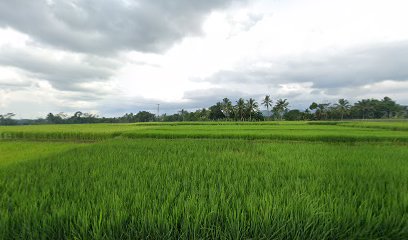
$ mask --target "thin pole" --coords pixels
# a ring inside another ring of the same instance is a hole
[[[160,104],[157,104],[157,118],[159,122],[160,112]]]

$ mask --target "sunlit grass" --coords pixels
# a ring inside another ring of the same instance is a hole
[[[292,140],[342,142],[355,141],[385,141],[408,142],[408,131],[404,130],[408,122],[388,122],[376,123],[366,122],[362,123],[358,122],[266,122],[244,123],[240,124],[235,122],[198,122],[192,123],[186,122],[184,123],[161,123],[127,124],[96,124],[74,125],[49,125],[27,126],[0,127],[0,138],[7,139],[57,140],[96,141],[118,137],[137,138],[228,138],[255,139]]]
[[[53,154],[62,152],[80,146],[80,145],[68,142],[32,142],[12,141],[8,142],[0,141],[0,167],[19,162],[24,161],[28,161],[45,157]]]
[[[250,123],[207,122],[201,123],[96,124],[76,125],[52,125],[0,127],[0,203],[0,239],[408,239],[408,131],[404,130],[405,122],[370,123],[350,122],[272,122]]]
[[[158,239],[198,238],[221,239],[253,238],[278,239],[403,239],[408,236],[408,161],[408,147],[389,144],[378,145],[364,144],[291,143],[236,140],[166,140],[145,139],[141,140],[115,140],[73,149],[63,153],[0,168],[0,239],[14,238],[35,239],[47,238],[92,239],[137,239],[141,238]]]

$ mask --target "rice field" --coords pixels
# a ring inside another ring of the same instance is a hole
[[[64,125],[0,127],[0,205],[0,239],[408,239],[408,133],[404,123],[389,122],[377,124],[361,122],[322,122],[318,124],[305,122],[264,122],[260,123],[187,123]]]
[[[241,123],[231,122],[185,122],[181,123],[117,124],[93,124],[71,125],[52,125],[18,126],[0,127],[0,139],[18,139],[45,140],[56,141],[61,140],[84,141],[96,141],[117,138],[178,138],[245,139],[286,140],[311,141],[340,142],[394,141],[392,142],[408,142],[408,122],[319,122],[256,122],[252,123],[248,122]]]

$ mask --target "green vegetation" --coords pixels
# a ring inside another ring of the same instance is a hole
[[[75,147],[79,147],[81,145],[72,143],[60,142],[52,143],[54,142],[32,142],[10,141],[8,142],[0,141],[0,167],[19,162],[32,160],[35,159],[41,159],[45,157],[56,153],[60,153],[66,151]]]
[[[291,109],[287,99],[278,99],[274,102],[270,96],[266,95],[260,105],[267,110],[261,111],[259,103],[255,99],[251,98],[247,100],[240,98],[234,104],[230,99],[226,98],[207,108],[198,109],[190,112],[184,109],[170,115],[165,114],[161,115],[156,115],[147,111],[140,111],[136,114],[128,113],[120,117],[107,118],[88,113],[83,113],[79,110],[70,116],[62,112],[57,114],[49,113],[45,119],[26,120],[17,120],[11,119],[16,115],[13,113],[8,113],[4,115],[0,115],[0,125],[19,125],[42,124],[72,124],[95,123],[125,123],[148,122],[179,122],[228,121],[245,122],[243,121],[255,122],[268,120],[283,121],[281,120],[295,121],[308,120],[306,121],[338,120],[342,121],[346,119],[350,120],[355,119],[376,119],[399,120],[408,118],[408,106],[402,106],[387,96],[382,99],[363,99],[357,102],[352,105],[347,99],[339,99],[335,104],[327,103],[319,103],[313,102],[308,108],[303,111],[298,109]],[[159,108],[156,113],[159,114]]]
[[[240,123],[234,122],[184,122],[182,123],[152,123],[130,124],[101,124],[79,125],[46,125],[24,126],[0,127],[0,138],[7,139],[57,140],[91,141],[122,137],[131,138],[224,138],[286,140],[313,141],[342,142],[379,141],[408,142],[408,133],[405,131],[407,122],[383,122],[379,123],[363,122],[253,122]]]
[[[59,125],[0,127],[0,134],[4,140],[0,141],[0,239],[408,239],[408,133],[405,122],[311,122],[214,123],[186,123]]]

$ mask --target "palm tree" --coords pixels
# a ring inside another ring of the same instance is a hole
[[[245,112],[245,102],[243,98],[239,98],[239,100],[237,102],[236,108],[238,116],[240,116],[241,121],[243,121]]]
[[[182,121],[186,120],[185,119],[185,115],[189,112],[185,111],[187,110],[181,109],[182,110],[178,112],[182,118]]]
[[[231,115],[233,108],[232,103],[228,98],[224,98],[222,102],[222,111],[226,118],[228,119],[232,116]]]
[[[341,114],[341,120],[343,120],[344,114],[349,112],[348,111],[350,110],[351,106],[349,103],[349,101],[345,99],[340,99],[339,98],[338,103],[335,104],[335,106],[337,109]]]
[[[256,99],[250,98],[251,99],[247,100],[247,104],[246,102],[248,113],[249,113],[250,121],[252,120],[252,114],[258,111],[258,103],[254,100]]]
[[[205,108],[200,109],[202,110],[197,110],[196,113],[196,118],[199,120],[203,121],[208,120],[209,111]]]
[[[273,106],[272,105],[272,101],[273,102],[271,98],[270,99],[270,95],[266,95],[263,100],[262,103],[262,105],[266,107],[267,109],[267,111],[269,111],[269,107]]]
[[[362,119],[365,119],[366,116],[369,115],[371,110],[372,110],[371,101],[370,99],[363,99],[359,101],[355,104],[356,109],[358,109],[362,114]]]
[[[327,115],[330,105],[330,103],[320,103],[322,104],[318,104],[317,107],[316,114],[318,119],[321,120],[324,118],[325,119],[327,119],[328,113]]]
[[[284,113],[286,112],[288,108],[289,102],[287,102],[287,99],[278,99],[276,102],[275,107],[274,105],[273,110],[280,118],[281,121],[283,118]]]
[[[269,113],[269,108],[272,107],[272,102],[273,104],[272,98],[271,100],[270,95],[266,95],[262,102],[262,105],[266,107],[267,109],[268,115]]]

